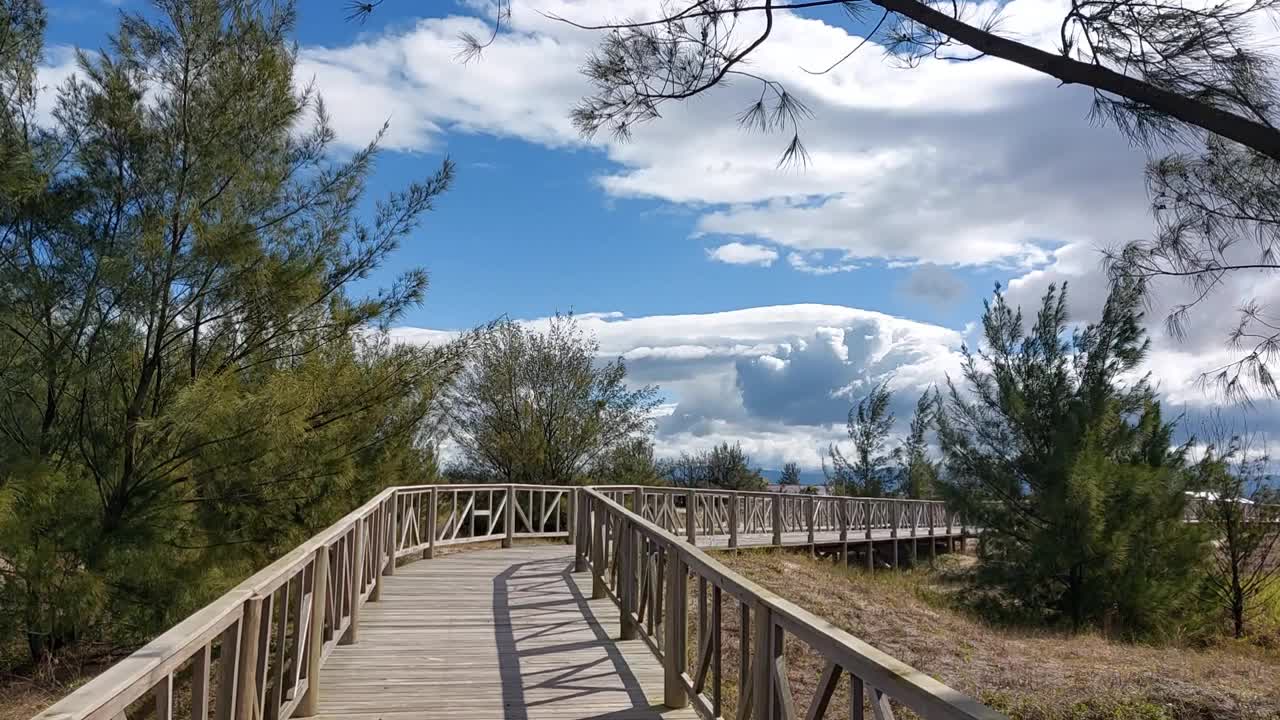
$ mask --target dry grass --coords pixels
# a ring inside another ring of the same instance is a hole
[[[1209,718],[1243,720],[1280,719],[1280,652],[1244,642],[1200,650],[1119,643],[1094,634],[1075,635],[991,626],[939,599],[936,576],[926,570],[869,573],[844,569],[800,554],[756,551],[722,556],[728,565],[776,593],[795,602],[914,667],[1015,717],[1027,720],[1185,720]],[[803,707],[821,670],[821,660],[805,648],[787,645],[789,676]],[[847,707],[842,696],[835,707]]]

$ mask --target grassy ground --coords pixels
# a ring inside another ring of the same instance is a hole
[[[1256,720],[1280,718],[1280,623],[1270,626],[1260,617],[1260,636],[1249,642],[1226,642],[1211,648],[1160,647],[1113,642],[1096,634],[1065,635],[1061,633],[991,626],[948,600],[938,573],[923,569],[901,572],[848,570],[796,553],[757,551],[722,556],[726,563],[756,582],[827,619],[878,648],[1020,720]],[[789,675],[798,700],[807,697],[821,669],[820,659],[806,648],[787,648]]]

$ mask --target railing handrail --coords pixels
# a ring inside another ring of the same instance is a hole
[[[841,495],[821,495],[802,493],[785,493],[777,491],[739,490],[714,487],[704,488],[695,488],[666,485],[594,485],[580,486],[600,490],[623,491],[643,490],[646,492],[682,494],[692,491],[697,494],[724,496],[736,495],[740,497],[771,497],[779,496],[789,499],[800,499],[812,497],[817,501],[830,500],[847,500],[898,503],[910,503],[945,506],[945,500],[917,498],[853,496]]]
[[[902,702],[926,718],[958,718],[974,720],[1005,720],[1004,716],[959,692],[883,652],[823,619],[740,575],[714,559],[705,551],[689,543],[603,494],[593,487],[585,487],[585,493],[627,521],[629,525],[662,542],[668,551],[678,554],[683,562],[743,602],[765,608],[812,647],[819,640],[842,668]]]

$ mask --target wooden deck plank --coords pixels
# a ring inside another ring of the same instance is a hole
[[[380,601],[363,606],[358,644],[337,647],[321,669],[318,718],[325,720],[429,720],[448,718],[607,718],[611,720],[696,719],[692,709],[669,710],[662,706],[663,667],[641,641],[618,642],[617,611],[609,600],[590,601],[590,580],[588,574],[571,575],[573,549],[568,545],[545,545],[467,552],[399,567],[395,575],[382,578],[387,584]]]

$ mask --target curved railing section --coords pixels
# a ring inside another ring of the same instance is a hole
[[[622,639],[642,639],[664,664],[664,703],[669,707],[693,706],[703,717],[765,720],[824,717],[842,686],[846,703],[838,716],[863,720],[865,698],[877,720],[893,720],[893,700],[924,718],[944,720],[997,720],[1003,716],[880,651],[726,568],[691,542],[698,534],[726,527],[777,529],[780,512],[783,527],[796,528],[791,499],[762,498],[773,521],[760,519],[760,494],[746,494],[641,488],[583,489],[578,513],[575,568],[592,572],[592,598],[611,598],[619,608]],[[810,697],[798,698],[789,684],[786,649],[788,637],[801,642],[822,658],[824,669]],[[842,498],[802,498],[800,504],[805,530],[823,522],[849,527],[857,504]],[[891,523],[902,516],[892,503],[876,500],[861,505],[868,517],[882,517],[887,509]],[[723,673],[727,646],[737,664],[736,672]],[[726,604],[738,633],[724,633]],[[680,538],[670,528],[693,530]],[[681,493],[690,505],[673,502]]]

